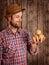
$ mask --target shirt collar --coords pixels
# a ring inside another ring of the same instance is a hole
[[[7,32],[8,33],[10,34],[13,33],[12,31],[8,26],[6,30]],[[20,27],[16,33],[20,34],[21,30],[21,29]]]

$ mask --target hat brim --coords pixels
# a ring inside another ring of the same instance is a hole
[[[5,17],[6,18],[13,15],[13,14],[23,11],[21,12],[25,11],[25,8],[24,8],[8,16],[7,14]]]

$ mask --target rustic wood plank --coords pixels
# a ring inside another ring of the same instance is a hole
[[[28,20],[27,11],[28,13],[27,8],[27,0],[23,0],[25,1],[22,0],[22,9],[23,8],[26,10],[23,12],[22,21],[22,28],[27,29],[27,24]]]
[[[47,47],[49,47],[49,41],[48,37],[49,35],[49,31],[48,33],[49,29],[48,31],[49,25],[48,20],[48,16],[47,12],[48,8],[47,5],[48,7],[48,0],[44,0],[44,15],[45,13],[44,18],[45,16],[44,20],[45,24],[44,22],[44,33],[46,37],[45,43],[44,48],[45,46],[44,50],[45,48],[44,53],[45,53],[44,58],[44,65],[49,65],[47,63],[49,62],[47,62],[48,58],[46,54],[48,54],[48,50]]]
[[[38,0],[37,2],[37,6],[38,12],[37,10],[38,18],[38,22],[37,26],[38,24],[38,30],[39,28],[42,32],[43,34],[43,21],[44,23],[43,18],[43,1],[42,0]],[[43,42],[40,46],[40,51],[38,55],[38,65],[44,65],[44,49]]]
[[[35,1],[35,0],[27,0],[27,14],[28,14],[27,28],[30,33],[31,36],[33,36],[34,31],[37,29],[37,0]],[[38,60],[37,60],[37,56],[35,57],[35,56],[32,56],[28,54],[28,57],[30,57],[30,59],[28,60],[28,63],[29,65],[37,65],[38,63],[37,63]],[[30,60],[30,61],[29,61]]]
[[[28,0],[28,32],[29,30],[32,36],[33,34],[33,33],[37,28],[37,0],[36,1],[34,0]]]

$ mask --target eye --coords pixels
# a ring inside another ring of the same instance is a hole
[[[16,17],[17,18],[19,18],[18,14]]]

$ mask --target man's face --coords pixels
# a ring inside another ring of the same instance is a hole
[[[22,12],[19,12],[15,14],[11,17],[10,25],[14,27],[15,28],[20,28],[21,27],[22,19]]]

